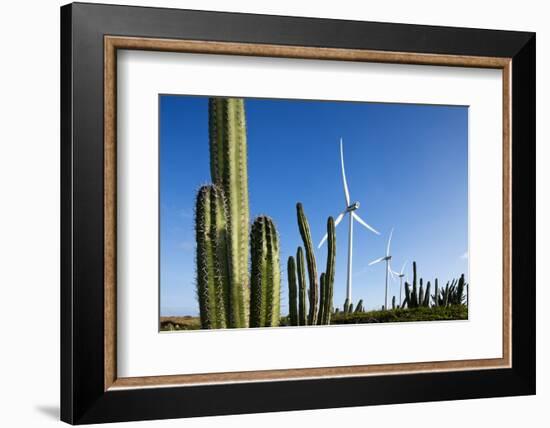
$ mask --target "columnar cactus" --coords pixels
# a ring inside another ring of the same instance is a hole
[[[326,325],[330,324],[333,302],[333,296],[335,273],[336,242],[335,225],[333,217],[329,217],[327,221],[327,256],[326,269],[324,281],[325,281],[323,291],[321,292],[320,313],[318,323]]]
[[[424,293],[423,280],[424,279],[420,278],[420,286],[418,296],[418,306],[423,306],[424,300]]]
[[[324,300],[326,291],[326,275],[323,271],[320,276],[320,301],[318,314],[317,319],[318,326],[324,324],[325,310]]]
[[[410,308],[414,308],[418,307],[419,302],[418,300],[417,287],[416,282],[417,284],[417,277],[416,262],[413,262],[413,283],[412,288],[411,299],[409,302],[409,306]]]
[[[431,284],[429,280],[427,283],[425,294],[424,297],[423,306],[428,307],[430,306],[430,294]]]
[[[299,325],[298,322],[298,302],[296,272],[296,265],[294,257],[290,256],[287,263],[287,269],[289,289],[289,309],[290,325],[295,326]]]
[[[355,313],[357,313],[364,312],[363,301],[364,300],[360,299],[357,304],[356,308],[355,309]]]
[[[405,299],[402,305],[403,308],[406,304],[409,308],[413,307],[411,305],[411,295],[410,284],[407,282],[406,281],[404,285],[405,289]]]
[[[197,249],[197,256],[196,260],[197,266],[197,293],[199,302],[201,325],[203,329],[220,328],[225,328],[228,324],[229,286],[229,267],[227,261],[226,222],[226,209],[224,193],[222,189],[214,185],[200,187],[196,200],[195,226]]]
[[[348,298],[346,298],[343,306],[343,310],[344,314],[348,314],[350,311],[350,302]]]
[[[305,263],[303,251],[302,247],[298,247],[296,259],[297,259],[298,292],[298,325],[304,326],[307,325],[306,293]]]
[[[280,313],[280,299],[279,242],[276,230],[272,220],[265,216],[259,216],[254,222],[251,229],[251,284],[250,307],[250,327],[274,327],[279,325]]]
[[[435,286],[433,298],[434,306],[438,307],[439,305],[439,291],[438,280],[439,279],[435,278]]]
[[[229,319],[230,327],[248,327],[249,303],[248,249],[249,243],[249,236],[248,232],[249,216],[247,165],[247,151],[246,124],[243,100],[230,98],[210,98],[209,103],[209,129],[211,178],[214,183],[223,189],[227,200],[227,231],[230,287],[229,306],[230,310]]]
[[[308,325],[314,325],[317,323],[318,301],[318,292],[317,271],[315,255],[314,253],[309,224],[301,203],[296,203],[298,223],[300,232],[303,241],[306,254],[309,282],[309,304]]]
[[[447,307],[449,304],[449,294],[450,289],[449,282],[447,282],[444,292],[443,299],[443,306]]]
[[[396,298],[394,295],[392,298],[392,310],[395,310],[396,308]]]
[[[462,304],[464,291],[465,283],[465,278],[463,273],[458,281],[458,282],[456,290],[456,296],[453,303],[459,305],[457,304]]]

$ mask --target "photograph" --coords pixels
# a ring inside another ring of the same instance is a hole
[[[327,100],[277,99],[159,94],[159,330],[165,332],[235,328],[329,326],[333,325],[467,320],[470,293],[468,269],[468,106],[361,102]]]

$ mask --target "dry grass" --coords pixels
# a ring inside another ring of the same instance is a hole
[[[194,330],[200,329],[200,318],[191,316],[172,316],[170,317],[161,317],[160,322],[160,330],[163,331]]]

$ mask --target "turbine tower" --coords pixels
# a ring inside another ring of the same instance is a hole
[[[393,233],[393,229],[392,227],[389,237],[386,249],[386,255],[370,262],[368,265],[369,266],[376,264],[385,260],[386,264],[385,285],[385,304],[384,309],[388,309],[388,274],[393,278],[393,272],[391,268],[391,261],[392,255],[391,257],[390,251],[391,241]]]
[[[353,241],[353,226],[354,220],[372,232],[378,235],[381,234],[365,222],[355,211],[359,208],[360,204],[358,201],[351,203],[351,201],[345,173],[343,150],[343,141],[340,137],[340,155],[345,201],[345,208],[337,217],[335,221],[335,226],[338,226],[347,213],[349,220],[348,249],[347,278],[346,297],[351,304],[352,300],[352,263]],[[327,235],[326,233],[317,247],[320,248],[327,239]]]

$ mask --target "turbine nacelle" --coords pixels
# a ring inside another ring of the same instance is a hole
[[[354,202],[354,203],[350,205],[347,207],[345,212],[351,212],[356,210],[360,207],[360,203],[358,202]]]

